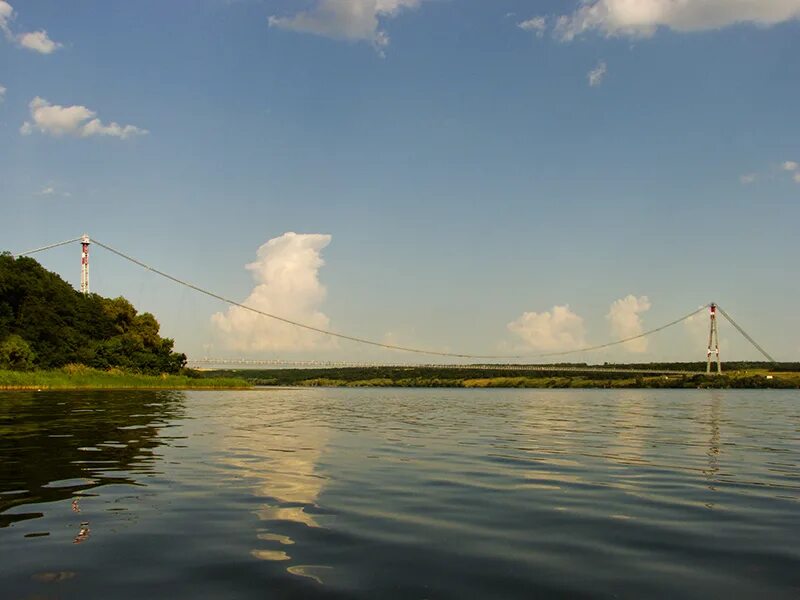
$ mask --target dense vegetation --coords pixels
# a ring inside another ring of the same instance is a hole
[[[213,371],[215,375],[237,376],[255,385],[275,386],[332,387],[389,387],[520,388],[760,388],[800,388],[800,364],[792,363],[771,364],[767,363],[731,363],[725,366],[728,371],[721,376],[698,374],[670,374],[656,375],[631,373],[583,372],[569,370],[587,365],[552,365],[545,371],[520,368],[500,371],[478,365],[456,369],[435,367],[376,367],[297,369],[243,370]],[[672,363],[655,365],[613,365],[613,368],[643,369],[663,369],[671,371],[697,372],[705,370],[705,363]]]
[[[95,294],[83,295],[54,273],[48,271],[32,258],[16,258],[4,253],[0,257],[0,369],[22,371],[59,368],[73,363],[101,370],[117,368],[128,372],[153,375],[179,373],[186,363],[185,355],[173,352],[173,340],[160,337],[158,323],[152,314],[139,312],[123,297],[108,299]]]

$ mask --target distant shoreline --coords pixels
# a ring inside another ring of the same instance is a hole
[[[721,375],[698,373],[705,365],[689,364],[675,364],[663,369],[662,373],[607,372],[614,365],[604,365],[606,371],[577,370],[575,365],[555,365],[543,371],[534,366],[499,370],[491,367],[476,365],[457,369],[433,367],[365,367],[206,371],[205,375],[243,379],[255,386],[304,388],[319,387],[344,388],[467,388],[590,389],[694,389],[698,388],[719,389],[800,389],[800,370],[794,365],[774,365],[772,370],[760,364],[726,372]]]
[[[800,389],[800,370],[745,369],[725,372],[721,375],[679,372],[656,374],[637,374],[629,372],[580,372],[564,366],[545,371],[523,368],[499,372],[495,369],[479,366],[457,369],[430,367],[383,367],[210,371],[200,374],[190,371],[182,375],[145,375],[115,370],[103,371],[76,366],[56,370],[20,372],[0,370],[0,391],[56,391],[79,390],[87,391],[142,390],[195,390],[199,391],[269,389],[348,388],[550,389]]]

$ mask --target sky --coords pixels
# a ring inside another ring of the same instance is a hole
[[[87,234],[162,270],[245,304],[299,322],[381,342],[454,353],[536,356],[626,338],[671,321],[715,300],[779,360],[800,360],[800,280],[798,273],[800,209],[800,0],[207,0],[116,2],[93,0],[0,0],[0,249],[18,252]],[[387,351],[292,328],[179,287],[92,246],[91,291],[128,298],[141,310],[153,312],[178,349],[197,359],[204,356],[414,362],[439,359]],[[570,357],[582,361],[704,360],[708,321],[703,314],[666,332],[606,351]],[[39,254],[36,258],[77,287],[80,277],[77,244]],[[724,321],[720,324],[723,359],[756,359],[760,356]]]

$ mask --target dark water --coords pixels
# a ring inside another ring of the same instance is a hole
[[[800,597],[800,396],[797,392],[321,390],[231,392],[41,393],[0,394],[0,598],[304,598],[327,597],[465,598],[596,597]]]

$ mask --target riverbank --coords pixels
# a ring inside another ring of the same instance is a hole
[[[478,388],[525,388],[544,389],[565,388],[612,389],[800,389],[800,370],[783,371],[760,368],[750,368],[730,371],[721,375],[698,374],[699,364],[674,365],[674,373],[635,372],[637,368],[646,372],[646,365],[625,365],[629,372],[582,372],[574,365],[541,370],[520,368],[501,370],[479,366],[462,368],[416,367],[384,367],[208,371],[207,375],[241,378],[256,386],[277,387],[331,387]]]
[[[18,390],[91,390],[130,389],[245,389],[252,387],[251,383],[240,377],[219,377],[208,375],[197,377],[190,377],[186,375],[144,375],[124,372],[119,370],[103,371],[85,368],[66,368],[56,370],[21,372],[0,370],[0,390],[9,391]]]

